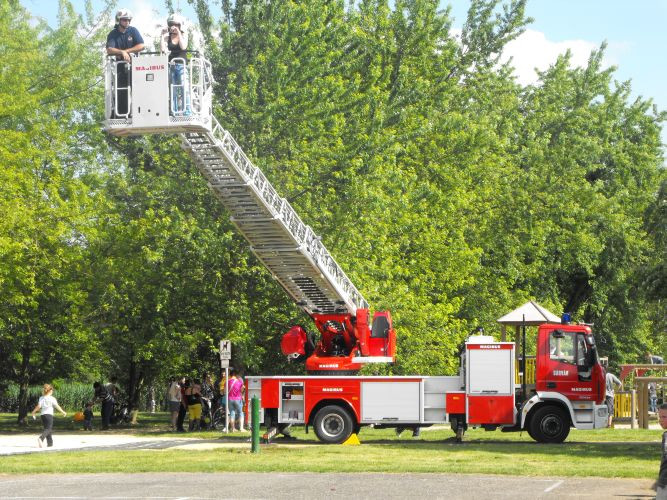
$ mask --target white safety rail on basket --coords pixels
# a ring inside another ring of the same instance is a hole
[[[175,66],[184,59],[175,59],[169,62],[166,54],[141,54],[127,63],[107,57],[105,65],[105,130],[112,135],[123,136],[163,133],[180,133],[184,148],[189,152],[218,199],[230,213],[232,222],[249,242],[253,252],[294,300],[309,314],[356,313],[357,308],[368,308],[368,304],[321,242],[320,238],[302,221],[287,200],[279,196],[264,174],[251,162],[230,134],[212,116],[212,76],[210,63],[201,56],[189,57],[184,71],[178,68],[178,82],[173,81]],[[119,85],[119,71],[129,71],[131,86]],[[119,101],[127,106],[127,110],[119,110]]]
[[[354,314],[357,308],[367,308],[368,304],[327,250],[310,227],[304,224],[287,200],[279,196],[264,174],[251,162],[230,134],[213,118],[213,132],[194,132],[182,134],[184,148],[189,151],[217,197],[231,214],[231,220],[249,242],[254,253],[299,305],[308,313],[324,313],[347,312]]]
[[[180,58],[169,61],[167,55],[149,53],[133,57],[129,63],[108,57],[105,61],[105,131],[113,135],[122,136],[162,133],[178,133],[195,130],[211,130],[213,82],[210,62],[204,58],[194,55],[187,60]],[[173,73],[176,65],[184,65],[179,72],[180,79],[178,83],[171,81],[169,75]],[[128,75],[131,84],[122,84],[123,75]],[[175,105],[180,98],[181,108],[176,109]]]

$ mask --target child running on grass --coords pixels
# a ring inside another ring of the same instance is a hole
[[[43,394],[40,398],[37,405],[32,412],[33,419],[35,418],[35,414],[39,409],[44,432],[38,437],[38,445],[41,449],[44,439],[46,439],[48,448],[53,446],[52,432],[53,422],[53,410],[54,408],[61,412],[65,416],[68,414],[59,406],[57,400],[52,396],[53,388],[50,384],[44,384],[43,389]]]

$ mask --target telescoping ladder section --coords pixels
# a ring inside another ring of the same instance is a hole
[[[357,308],[368,308],[368,304],[310,228],[304,224],[289,203],[279,195],[261,171],[250,161],[230,134],[213,118],[213,131],[190,132],[181,134],[184,148],[189,151],[199,169],[203,173],[216,196],[231,214],[231,220],[251,245],[251,250],[270,271],[274,277],[304,310],[309,314],[355,313]]]

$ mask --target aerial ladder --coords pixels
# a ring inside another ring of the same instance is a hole
[[[260,169],[254,165],[234,139],[213,116],[213,80],[210,62],[195,51],[186,59],[178,58],[169,61],[166,54],[144,53],[132,58],[130,64],[110,57],[105,62],[105,132],[115,136],[137,136],[155,134],[177,134],[216,197],[231,215],[230,220],[248,242],[253,253],[301,309],[312,318],[319,335],[308,333],[302,325],[293,326],[282,338],[281,349],[290,360],[304,361],[308,374],[339,375],[357,373],[365,363],[391,363],[395,361],[396,337],[389,311],[377,311],[370,322],[368,303],[324,246],[311,227],[304,223],[288,201],[280,196]],[[182,84],[170,83],[169,74],[175,64],[183,64],[186,69]],[[120,65],[125,65],[130,74],[131,85],[119,86]]]

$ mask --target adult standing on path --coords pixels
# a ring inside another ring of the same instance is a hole
[[[127,9],[121,9],[117,11],[115,18],[116,24],[111,32],[107,35],[106,48],[107,54],[111,56],[116,56],[116,60],[130,63],[131,59],[131,54],[139,52],[144,49],[144,41],[139,31],[134,27],[130,25],[132,18],[131,12]],[[131,86],[131,73],[129,69],[129,64],[117,64],[117,88],[126,90],[117,90],[117,96],[118,100],[117,104],[118,116],[113,117],[124,117],[128,115],[130,111],[129,106],[129,89]]]
[[[95,391],[94,396],[93,403],[97,401],[101,402],[102,430],[108,430],[113,410],[114,402],[114,398],[105,387],[99,382],[95,382],[93,385]]]
[[[234,431],[236,425],[236,429],[240,431],[244,431],[243,404],[243,395],[245,391],[245,387],[243,381],[236,370],[232,369],[230,372],[229,380],[227,385],[229,405],[230,425],[230,431]]]
[[[41,449],[44,439],[46,439],[48,448],[53,446],[52,432],[53,422],[53,410],[54,408],[61,412],[65,416],[68,414],[60,407],[55,397],[53,397],[53,387],[49,384],[43,384],[43,394],[39,399],[38,403],[32,412],[33,419],[35,417],[35,413],[39,410],[44,432],[38,437],[38,445]]]
[[[188,413],[187,396],[185,392],[189,384],[189,380],[184,377],[181,377],[179,386],[180,386],[181,395],[179,411],[177,419],[177,432],[186,432],[183,426],[186,414]]]
[[[169,409],[171,413],[171,431],[178,431],[178,418],[179,412],[181,405],[181,388],[178,382],[178,377],[172,377],[170,383],[168,391],[169,403]]]
[[[188,388],[186,389],[185,394],[187,398],[187,403],[189,418],[189,430],[200,430],[200,423],[202,406],[201,403],[201,385],[199,379],[194,379]]]
[[[120,392],[118,388],[118,380],[116,376],[112,376],[109,382],[105,386],[106,389],[112,397],[114,401],[110,413],[112,421],[115,413],[115,408],[116,404],[119,400],[119,396]]]

